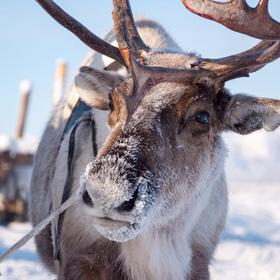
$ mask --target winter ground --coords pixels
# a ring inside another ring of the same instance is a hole
[[[280,132],[272,134],[258,133],[248,137],[227,136],[231,153],[227,165],[227,170],[229,181],[229,213],[226,228],[211,267],[212,280],[280,280],[280,162],[279,158],[280,152],[279,146],[280,138]],[[1,271],[3,280],[36,280],[55,279],[55,277],[44,270],[36,254],[33,242],[29,243],[16,253],[0,266]],[[11,224],[8,228],[0,227],[0,254],[15,242],[31,228],[28,224]]]
[[[228,219],[222,241],[218,247],[211,270],[212,278],[216,280],[228,279],[241,280],[280,280],[280,203],[280,184],[263,184],[257,185],[243,185],[235,186],[230,188],[230,202]]]
[[[241,185],[230,188],[230,207],[229,211],[228,222],[221,242],[216,253],[215,259],[211,268],[212,279],[217,280],[223,279],[254,280],[280,280],[280,208],[279,204],[280,198],[280,185],[275,184],[269,185],[261,184],[263,185]],[[55,279],[55,277],[48,274],[41,265],[35,252],[35,248],[33,242],[32,241],[16,253],[0,267],[2,275],[2,279],[16,280]],[[2,252],[20,238],[25,233],[31,228],[28,224],[13,224],[6,228],[0,227],[0,251]]]

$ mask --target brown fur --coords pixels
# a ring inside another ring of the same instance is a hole
[[[121,279],[125,280],[127,279],[125,275],[122,270],[122,266],[118,259],[118,245],[112,242],[102,244],[102,242],[99,244],[93,244],[86,250],[68,258],[66,263],[63,265],[62,274],[59,279],[76,280],[117,280]]]
[[[40,234],[35,237],[35,241],[37,246],[38,253],[43,262],[47,267],[50,271],[55,272],[54,261],[54,256],[52,243],[51,236],[50,225],[47,226],[42,230]]]
[[[192,266],[191,275],[189,279],[187,280],[208,280],[210,279],[209,268],[209,263],[211,258],[212,257],[207,254],[207,248],[202,247],[200,244],[197,244],[193,243],[192,246],[193,253],[192,258]]]

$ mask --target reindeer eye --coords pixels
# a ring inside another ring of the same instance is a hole
[[[196,113],[195,117],[196,121],[200,123],[205,125],[208,124],[209,124],[210,118],[210,116],[208,112],[202,112],[204,111]]]

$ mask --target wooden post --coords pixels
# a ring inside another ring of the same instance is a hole
[[[19,109],[17,125],[16,132],[16,137],[19,138],[23,138],[26,119],[27,114],[28,106],[29,101],[31,92],[31,82],[27,80],[25,80],[20,83],[20,105]]]
[[[53,91],[52,101],[52,105],[53,107],[57,105],[64,93],[65,82],[66,78],[67,70],[67,65],[64,61],[60,60],[58,60],[57,63],[54,80]]]

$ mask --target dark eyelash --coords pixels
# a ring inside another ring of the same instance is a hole
[[[112,112],[114,109],[112,97],[111,93],[109,96],[109,108]]]

